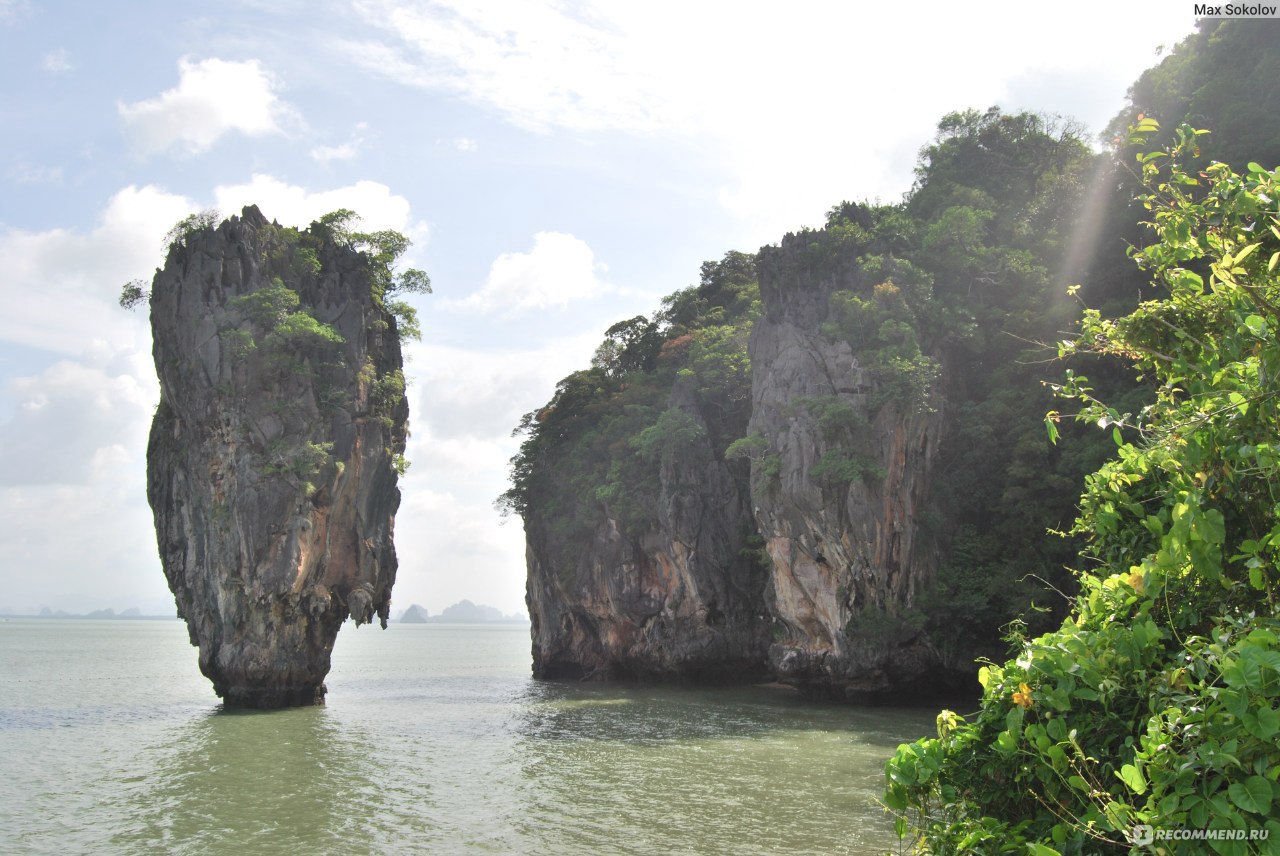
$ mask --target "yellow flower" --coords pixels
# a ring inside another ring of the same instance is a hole
[[[1012,699],[1014,703],[1026,709],[1032,707],[1031,688],[1024,682],[1019,684],[1019,690],[1012,693]]]

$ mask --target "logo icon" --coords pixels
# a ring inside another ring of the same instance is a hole
[[[1132,844],[1139,846],[1144,846],[1152,844],[1154,840],[1154,832],[1152,826],[1145,824],[1136,824],[1132,828],[1129,836]]]

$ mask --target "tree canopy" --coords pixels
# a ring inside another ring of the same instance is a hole
[[[1133,257],[1166,294],[1115,320],[1089,309],[1077,336],[1061,344],[1062,354],[1091,353],[1124,359],[1155,388],[1155,401],[1133,414],[1098,399],[1085,376],[1069,373],[1056,392],[1080,405],[1075,419],[1105,428],[1117,445],[1115,456],[1088,478],[1075,527],[1090,569],[1080,573],[1074,609],[1058,630],[1033,638],[1012,634],[1013,658],[982,669],[983,706],[969,721],[948,711],[938,717],[938,737],[902,746],[887,767],[886,805],[899,813],[899,830],[935,853],[1091,853],[1110,846],[1128,847],[1134,825],[1195,829],[1268,830],[1273,841],[1280,837],[1276,744],[1280,734],[1280,574],[1280,464],[1276,426],[1280,424],[1280,281],[1275,274],[1280,257],[1280,173],[1250,162],[1242,175],[1218,162],[1197,173],[1184,167],[1199,156],[1201,132],[1183,124],[1169,149],[1139,155],[1148,223],[1158,240]],[[1127,135],[1135,147],[1150,144],[1160,127],[1146,118]],[[1252,853],[1245,841],[1213,842],[1221,853]],[[1053,439],[1064,416],[1054,411],[1046,423]]]

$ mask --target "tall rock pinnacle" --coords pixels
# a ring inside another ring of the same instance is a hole
[[[390,278],[386,262],[354,248],[347,232],[319,222],[303,233],[268,222],[255,206],[215,228],[193,228],[176,239],[153,283],[151,302],[154,359],[162,388],[148,447],[148,490],[164,572],[199,654],[199,666],[228,706],[267,708],[322,703],[335,635],[348,615],[359,625],[378,616],[385,629],[398,562],[392,540],[407,419],[399,330],[382,299]]]

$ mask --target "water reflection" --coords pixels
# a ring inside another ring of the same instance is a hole
[[[344,845],[369,841],[379,827],[379,793],[369,761],[369,746],[362,736],[334,723],[322,707],[261,713],[213,712],[166,731],[156,743],[143,749],[148,758],[137,768],[150,771],[140,777],[122,780],[130,823],[111,840],[114,848],[138,852],[159,850],[184,853],[336,851]]]
[[[860,711],[845,707],[817,706],[771,688],[681,689],[602,685],[544,684],[533,687],[520,710],[516,741],[522,759],[524,811],[518,829],[532,840],[546,840],[548,823],[557,817],[551,849],[621,852],[858,853],[881,852],[897,842],[875,800],[882,788],[884,760],[898,743],[926,732],[932,713],[921,711]]]
[[[891,830],[872,801],[881,789],[883,762],[898,742],[931,732],[934,711],[861,710],[808,703],[788,692],[755,687],[705,689],[531,682],[526,630],[426,627],[347,635],[335,656],[328,707],[264,713],[215,713],[207,684],[194,670],[182,625],[167,628],[89,627],[0,633],[0,835],[14,852],[340,853],[876,853],[895,845]]]

